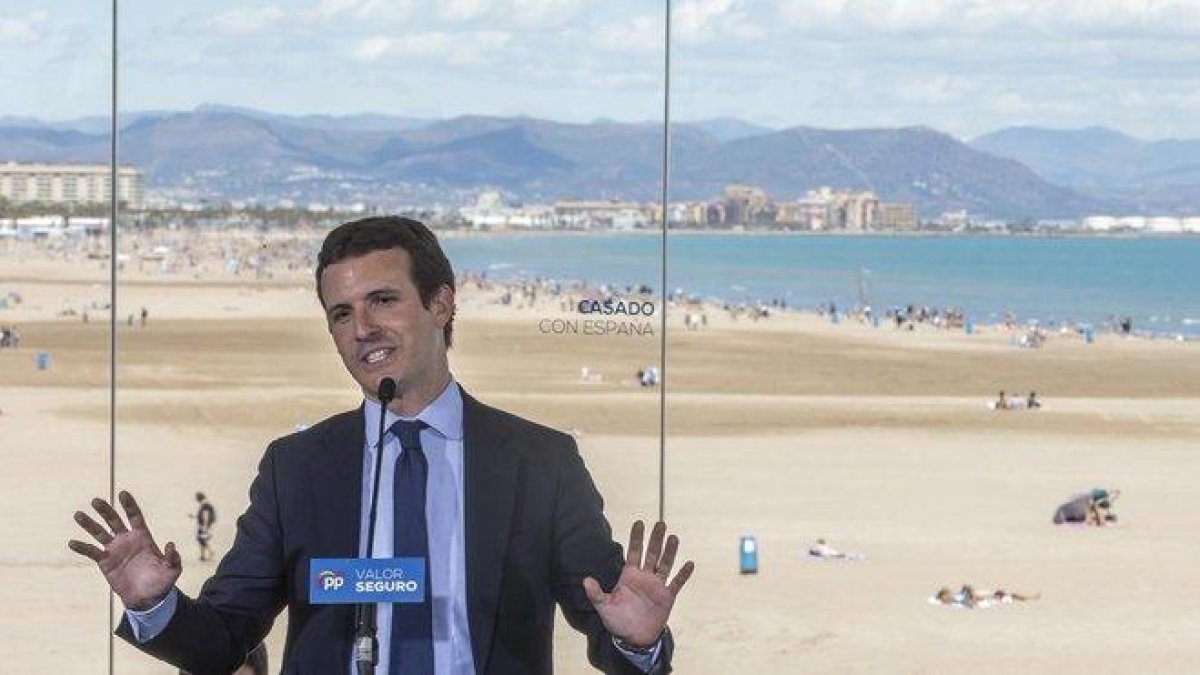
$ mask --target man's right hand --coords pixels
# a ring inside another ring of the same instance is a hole
[[[181,574],[182,569],[181,558],[173,542],[168,542],[163,550],[159,549],[148,528],[138,504],[127,491],[119,493],[119,500],[128,518],[128,525],[107,501],[97,498],[92,501],[92,506],[108,526],[104,527],[82,511],[74,513],[74,520],[104,548],[76,540],[69,541],[68,548],[95,561],[109,585],[127,608],[135,611],[149,609],[165,598]]]

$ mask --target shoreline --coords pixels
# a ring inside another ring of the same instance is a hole
[[[976,320],[965,309],[927,305],[885,308],[881,314],[868,313],[855,304],[838,309],[835,321],[823,302],[815,307],[787,304],[780,299],[760,298],[733,302],[716,296],[694,296],[684,289],[682,294],[671,293],[667,303],[668,320],[686,322],[680,329],[691,329],[691,321],[728,314],[735,320],[762,321],[764,325],[781,318],[793,317],[840,326],[861,326],[882,335],[905,330],[933,331],[947,336],[977,333],[1006,333],[1019,346],[1036,348],[1048,340],[1084,340],[1089,330],[1093,336],[1187,343],[1200,342],[1200,324],[1184,317],[1183,324],[1192,330],[1149,330],[1141,328],[1122,334],[1116,325],[1056,319],[1026,318],[1003,319],[992,313],[989,320]],[[32,320],[70,320],[87,311],[100,320],[107,315],[108,261],[86,258],[75,260],[80,251],[54,251],[28,244],[25,252],[38,254],[14,260],[0,257],[0,322],[11,323]],[[625,320],[633,317],[577,313],[573,308],[581,299],[650,299],[657,311],[649,318],[658,327],[662,293],[638,294],[627,284],[597,283],[458,268],[459,294],[480,294],[484,302],[503,306],[506,294],[517,310],[524,308],[553,309],[555,305],[570,304],[570,316]],[[210,259],[193,271],[146,271],[144,262],[135,270],[132,262],[118,274],[118,302],[131,291],[152,291],[159,288],[192,291],[225,289],[254,294],[272,291],[309,292],[315,285],[309,270],[290,262],[282,269],[277,262],[246,272],[233,273]],[[45,305],[53,300],[40,296],[37,310],[27,310],[12,287],[38,288],[52,295],[56,286],[64,286],[53,311]],[[909,308],[924,318],[895,322],[895,311]],[[950,319],[958,323],[944,325]]]
[[[1150,309],[1129,311],[1145,294],[1134,294],[1107,303],[1099,302],[1066,277],[1059,276],[1072,289],[1051,303],[1027,302],[1028,312],[1010,309],[1023,303],[1009,292],[990,304],[980,292],[997,285],[997,263],[982,277],[984,285],[967,294],[930,289],[938,275],[905,284],[902,280],[914,272],[903,265],[884,268],[811,266],[800,277],[783,276],[778,260],[772,260],[758,277],[751,268],[745,281],[704,278],[704,268],[686,259],[668,257],[668,270],[684,267],[687,278],[649,295],[661,306],[665,290],[675,309],[691,311],[789,312],[824,315],[835,303],[842,321],[875,321],[874,315],[860,316],[867,308],[885,324],[897,314],[951,315],[987,331],[1004,325],[1012,332],[1023,332],[1032,344],[1057,334],[1127,334],[1148,340],[1200,341],[1200,308],[1171,293]],[[164,284],[180,288],[312,288],[315,253],[326,230],[319,228],[262,231],[246,229],[191,231],[157,227],[124,244],[118,280],[120,290]],[[482,280],[514,293],[569,294],[630,299],[638,288],[655,289],[663,280],[649,268],[630,263],[649,253],[613,246],[613,266],[594,261],[579,264],[582,273],[559,275],[561,265],[540,265],[552,272],[544,275],[531,271],[540,267],[524,246],[482,246],[457,251],[459,281]],[[94,255],[98,240],[0,241],[0,321],[18,299],[5,297],[13,285],[45,286],[59,281],[107,286],[110,260]],[[597,232],[458,232],[447,239],[488,241],[557,240],[585,242],[590,238],[647,240],[658,232]],[[791,233],[822,240],[901,241],[910,235]],[[928,235],[935,240],[1014,241],[1011,235],[949,235],[913,232],[916,239]],[[912,245],[896,250],[868,246],[864,252],[842,254],[855,259],[881,255],[914,256]],[[854,297],[862,292],[864,269],[869,298],[889,289],[902,302],[871,302],[863,308]],[[545,244],[550,262],[575,253],[574,247]],[[726,232],[689,232],[684,240],[720,239]],[[945,249],[962,261],[976,250],[970,245]],[[999,248],[1005,265],[1023,250],[1008,246]],[[704,262],[715,256],[712,245],[693,250]],[[1159,250],[1161,246],[1132,248],[1129,256]],[[1125,316],[1134,319],[1131,331],[1118,324]],[[946,278],[964,284],[961,269]],[[1083,304],[1063,310],[1058,305],[1071,300]],[[752,238],[771,238],[774,233],[752,232]],[[1094,249],[1090,246],[1075,251],[1083,256]],[[631,281],[612,282],[611,278],[624,276]],[[1044,247],[1034,250],[1045,261]],[[1111,239],[1142,240],[1114,235]],[[961,302],[982,302],[985,308]]]

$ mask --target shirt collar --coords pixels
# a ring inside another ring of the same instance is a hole
[[[431,402],[414,417],[401,417],[388,410],[385,417],[385,428],[389,428],[397,421],[403,419],[419,419],[443,437],[452,441],[461,441],[463,437],[463,402],[461,390],[452,378],[440,395]],[[364,402],[364,419],[366,423],[365,435],[368,447],[375,447],[378,440],[378,424],[380,405],[378,401],[368,398]]]

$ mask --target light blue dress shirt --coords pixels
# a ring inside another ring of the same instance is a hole
[[[434,661],[436,675],[473,675],[475,671],[470,638],[466,596],[463,448],[463,403],[460,388],[452,381],[441,394],[415,417],[428,425],[420,434],[421,443],[428,465],[426,496],[426,516],[430,556],[428,571],[432,602]],[[367,536],[360,536],[359,553],[361,557],[392,558],[394,532],[393,473],[402,449],[394,434],[385,431],[373,555],[367,551]],[[367,533],[380,410],[379,402],[367,400],[363,411],[366,424],[360,532]],[[380,653],[377,673],[389,673],[392,608],[391,604],[380,604],[376,613]],[[401,418],[387,410],[384,425],[387,430]],[[353,673],[352,658],[347,665]]]
[[[428,465],[426,508],[430,555],[429,576],[432,600],[435,674],[440,675],[475,675],[467,608],[464,489],[463,402],[460,388],[452,380],[444,391],[415,417],[429,425],[421,433],[421,443]],[[401,452],[399,441],[388,429],[401,418],[388,410],[384,422],[385,433],[378,498],[373,558],[392,558],[394,533],[393,472]],[[379,402],[368,399],[364,405],[365,443],[363,459],[359,556],[368,557],[366,532],[369,526],[370,495],[373,487],[375,450],[379,434]],[[140,643],[152,639],[164,630],[178,604],[177,590],[173,589],[161,603],[145,611],[126,610],[135,637]],[[389,673],[392,608],[391,604],[379,604],[377,614],[379,651],[378,673]],[[650,654],[622,653],[643,672],[648,672],[659,657],[661,641]],[[348,673],[355,673],[352,655],[347,656]]]

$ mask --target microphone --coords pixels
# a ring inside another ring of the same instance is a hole
[[[378,659],[378,649],[376,617],[376,605],[372,603],[361,603],[356,606],[356,633],[353,654],[358,675],[374,675]],[[397,397],[397,383],[392,377],[383,377],[379,383],[377,391],[377,398],[380,404],[379,431],[375,455],[373,485],[370,504],[367,549],[367,557],[372,559],[377,510],[377,499],[379,488],[387,406]]]
[[[386,407],[395,399],[397,392],[397,383],[392,377],[383,377],[378,385],[377,396],[382,406]]]

